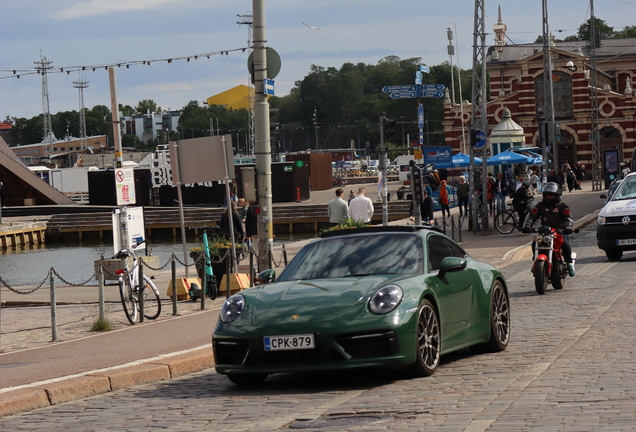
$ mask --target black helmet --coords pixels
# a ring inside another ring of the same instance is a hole
[[[543,188],[543,202],[549,205],[555,204],[559,202],[561,198],[562,193],[561,188],[557,183],[553,182],[548,182]],[[546,194],[554,194],[554,197],[550,199],[546,198]]]

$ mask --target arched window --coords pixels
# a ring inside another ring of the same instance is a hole
[[[573,119],[572,91],[572,79],[570,75],[555,70],[552,74],[552,80],[554,111],[555,120]],[[543,75],[538,75],[535,79],[535,98],[536,108],[544,107],[544,79]]]

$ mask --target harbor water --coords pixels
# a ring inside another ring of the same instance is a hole
[[[85,283],[94,273],[94,261],[104,258],[111,258],[114,254],[112,243],[94,242],[83,241],[83,243],[47,244],[0,249],[0,278],[8,285],[12,287],[39,286],[44,280],[48,284],[47,276],[50,268],[54,268],[57,273],[68,282],[75,284]],[[179,241],[155,241],[149,240],[147,246],[148,254],[159,256],[160,267],[164,267],[174,254],[180,262],[184,262],[183,244]],[[296,235],[275,236],[274,245],[279,245],[315,237],[315,235]],[[186,250],[201,245],[201,241],[186,241]],[[192,259],[188,257],[188,262],[192,264]],[[164,269],[170,269],[169,263]],[[177,262],[177,267],[182,266]]]

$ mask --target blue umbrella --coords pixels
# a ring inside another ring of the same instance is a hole
[[[530,158],[526,156],[507,150],[492,157],[487,160],[487,166],[497,165],[512,164],[516,164],[521,163],[530,164],[534,158]]]
[[[435,164],[435,169],[448,169],[466,167],[470,167],[470,156],[466,154],[460,152],[452,156],[451,163],[441,163]],[[475,156],[475,163],[480,164],[482,163],[482,159]]]

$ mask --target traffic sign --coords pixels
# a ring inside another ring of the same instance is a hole
[[[263,83],[263,93],[267,95],[274,95],[274,81],[270,79],[264,78]]]
[[[417,85],[421,85],[422,83],[423,77],[423,73],[420,71],[416,71],[415,80],[415,84]]]
[[[421,86],[421,90],[424,92],[425,91],[441,91],[445,90],[446,87],[444,85],[440,84],[425,84]]]
[[[444,97],[444,92],[442,91],[422,91],[420,95],[420,97],[425,97],[440,98]]]
[[[474,144],[473,148],[479,148],[483,147],[486,143],[487,137],[486,133],[482,130],[475,130],[475,136],[477,140],[476,144]]]
[[[430,68],[429,66],[421,65],[420,66],[420,71],[424,72],[425,73],[430,73]]]
[[[424,109],[422,104],[419,104],[418,111],[418,126],[420,130],[422,130],[424,126]]]
[[[404,92],[393,92],[389,94],[390,98],[393,99],[412,98],[416,98],[418,92],[416,91],[406,91]]]
[[[401,92],[413,92],[417,91],[417,85],[400,85],[398,86],[386,86],[382,88],[382,92],[384,93]]]

